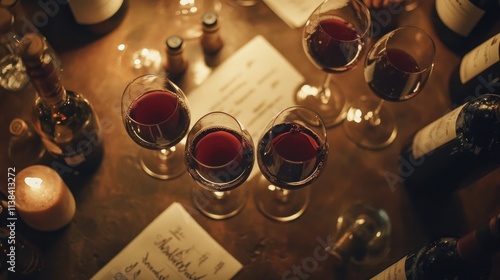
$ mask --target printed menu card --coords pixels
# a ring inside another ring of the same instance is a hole
[[[194,280],[198,279],[209,280],[218,280],[231,279],[242,268],[241,264],[222,247],[194,220],[180,203],[176,202],[172,204],[153,221],[130,243],[95,275],[90,280],[119,279],[179,279]]]

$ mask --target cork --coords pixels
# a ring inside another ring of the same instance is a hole
[[[44,53],[47,47],[46,46],[45,39],[40,34],[34,33],[28,33],[22,38],[18,47],[20,55],[23,61],[27,61],[40,60],[40,58]]]
[[[180,36],[174,35],[169,37],[168,37],[166,41],[167,50],[169,50],[173,52],[180,51],[183,46],[184,42],[182,38]]]

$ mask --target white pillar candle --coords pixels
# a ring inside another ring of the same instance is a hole
[[[16,209],[23,221],[29,226],[42,231],[51,231],[59,229],[68,224],[72,219],[75,213],[76,207],[74,198],[70,190],[56,171],[49,167],[40,165],[33,165],[22,170],[17,174],[15,195],[16,199]]]

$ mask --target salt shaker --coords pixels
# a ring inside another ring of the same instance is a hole
[[[188,63],[183,54],[185,44],[183,39],[179,35],[174,35],[167,38],[166,43],[166,55],[167,59],[165,67],[166,67],[166,71],[170,74],[175,75],[179,75],[185,72],[188,65]]]
[[[202,17],[202,27],[203,33],[201,39],[201,43],[203,50],[207,53],[215,53],[219,51],[223,46],[223,42],[221,38],[219,30],[220,28],[220,24],[217,13],[211,12],[205,12]]]

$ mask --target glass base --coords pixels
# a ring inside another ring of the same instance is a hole
[[[136,43],[128,44],[123,43],[118,46],[119,56],[119,65],[126,69],[130,69],[134,74],[139,75],[147,74],[152,73],[160,73],[162,69],[162,61],[161,54],[159,50],[153,48],[149,48],[145,46],[136,46]]]
[[[397,134],[397,125],[391,114],[385,107],[381,106],[379,111],[378,118],[374,117],[374,113],[380,103],[368,99],[366,96],[362,96],[360,99],[352,104],[347,113],[347,117],[344,123],[344,128],[347,135],[354,143],[363,148],[376,150],[385,148],[394,142]]]
[[[306,107],[316,112],[322,117],[325,127],[329,128],[340,124],[346,117],[348,108],[346,98],[338,86],[333,83],[330,83],[328,88],[315,87],[310,85],[305,84],[300,87],[295,97],[295,104]],[[327,92],[323,92],[324,89]]]
[[[145,149],[141,149],[139,155],[140,161],[140,165],[145,172],[149,175],[155,178],[165,180],[175,178],[183,174],[186,170],[184,163],[184,145],[179,143],[175,146],[168,149],[158,150],[159,151]]]
[[[203,214],[210,218],[220,220],[232,217],[239,213],[245,206],[247,199],[246,188],[237,188],[230,191],[222,192],[215,192],[207,190],[201,187],[193,188],[192,194],[193,202],[196,208]]]
[[[254,190],[254,199],[259,210],[267,217],[273,220],[281,222],[286,222],[294,220],[301,216],[305,211],[309,204],[310,198],[310,191],[309,187],[306,187],[295,190],[286,190],[275,186],[269,183],[269,181],[262,175],[259,180],[258,185]]]

